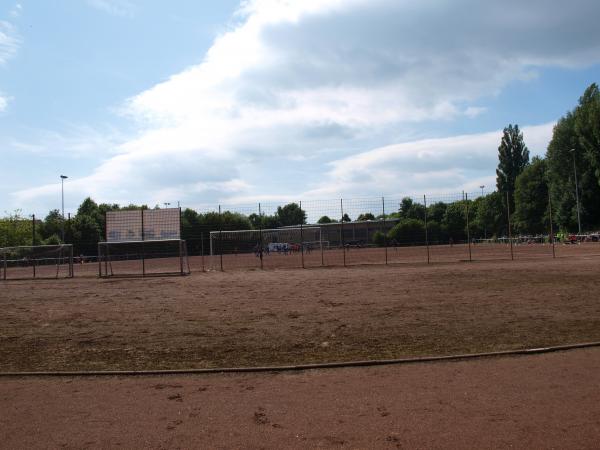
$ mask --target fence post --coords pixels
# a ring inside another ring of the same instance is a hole
[[[507,189],[506,194],[507,207],[508,227],[508,235],[510,246],[511,260],[514,260],[513,243],[512,241],[511,230],[510,207],[509,198],[509,192]]]
[[[319,224],[319,235],[321,259],[321,265],[323,268],[324,264],[324,255],[323,242],[322,238],[323,224]]]
[[[385,259],[385,263],[387,266],[388,262],[388,248],[387,237],[387,233],[385,233],[385,223],[386,225],[385,218],[386,218],[385,213],[385,201],[383,195],[382,197],[382,208],[383,226],[384,234],[383,232],[384,237],[384,241]]]
[[[343,205],[343,201],[344,200],[340,199],[341,215],[340,237],[340,238],[343,255],[343,264],[345,268],[346,266],[346,254],[344,242],[344,220]]]
[[[180,274],[184,276],[183,257],[183,242],[181,230],[182,228],[181,224],[182,222],[182,217],[181,208],[178,204],[179,216],[179,248],[180,270]]]
[[[205,272],[205,267],[204,248],[204,235],[202,231],[201,234],[201,258],[202,268],[202,272]]]
[[[109,248],[108,244],[106,244],[104,250],[105,255],[103,256],[105,268],[104,276],[108,276],[108,254]],[[104,217],[104,221],[105,227],[104,231],[105,235],[105,241],[108,242],[107,229],[107,213],[105,210]],[[100,256],[100,246],[98,246],[98,250],[99,254],[98,256]],[[111,266],[111,272],[112,270],[112,264]],[[100,273],[101,271],[101,265],[100,267]],[[81,253],[81,248],[80,251]]]
[[[263,239],[262,222],[262,218],[261,203],[258,204],[259,218],[259,250],[258,248],[260,263],[260,268],[264,270],[263,261],[263,254],[264,246]]]
[[[35,247],[35,214],[33,214],[32,217],[32,246]],[[33,274],[33,278],[36,278],[36,270],[35,261],[36,263],[35,254],[35,248],[32,249],[33,255],[32,262]]]
[[[141,225],[142,231],[141,229],[142,235],[142,240],[141,244],[142,252],[142,274],[144,278],[145,276],[145,240],[144,219],[144,209],[142,206],[141,213]]]
[[[553,230],[552,206],[550,189],[548,192],[549,210],[550,231],[550,239],[552,247],[552,255],[554,259],[556,257],[555,252],[555,242]]]
[[[469,216],[468,197],[468,193],[464,193],[465,197],[464,196],[465,201],[466,215],[467,235],[468,245],[469,257],[469,261],[472,261],[472,251],[471,247],[470,230]]]
[[[222,223],[221,206],[220,204],[218,208],[219,214],[219,237],[220,257],[220,270],[223,271],[223,254],[222,233],[222,228],[223,226]]]
[[[303,222],[304,220],[302,218],[300,225],[300,233],[301,241],[300,245],[301,249],[301,262],[303,270],[305,268],[304,257],[304,247],[303,228]],[[302,213],[302,203],[300,200],[299,205],[300,210]]]
[[[427,209],[426,194],[422,197],[424,198],[424,202],[425,232],[425,236],[427,255],[427,263],[430,264],[430,253],[428,237],[428,232],[427,213]]]

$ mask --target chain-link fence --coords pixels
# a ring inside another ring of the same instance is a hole
[[[536,229],[510,211],[510,198],[508,193],[462,193],[457,194],[302,201],[245,205],[218,205],[193,209],[181,208],[181,238],[186,241],[191,271],[252,269],[309,268],[327,266],[347,266],[363,264],[437,263],[528,258],[549,258],[584,254],[600,255],[599,233],[573,234],[557,232],[549,198],[543,217],[536,217]],[[85,220],[66,220],[66,241],[73,244],[77,263],[95,262],[98,242],[106,238],[101,235],[86,239],[86,233],[92,227]],[[36,244],[35,218],[32,223],[32,241]],[[88,228],[76,229],[83,224]]]

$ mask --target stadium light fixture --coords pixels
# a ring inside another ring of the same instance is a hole
[[[484,191],[483,191],[485,187],[485,185],[480,185],[481,192],[482,198],[484,195]]]
[[[68,176],[62,175],[60,175],[61,181],[61,190],[62,210],[62,241],[64,244],[65,238],[65,229],[64,222],[65,224],[64,205],[64,180],[68,178]]]
[[[578,184],[576,168],[575,153],[575,149],[573,148],[569,150],[573,157],[574,174],[575,180],[575,189],[576,199],[577,209],[578,229],[578,233],[580,236],[582,232],[581,228],[580,211],[580,205],[578,191]]]
[[[169,207],[171,203],[169,202],[164,202],[165,208],[168,208]]]

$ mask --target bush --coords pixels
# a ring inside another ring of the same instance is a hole
[[[379,231],[377,231],[373,234],[372,238],[372,242],[377,246],[382,247],[386,245],[386,236],[383,232]]]
[[[389,231],[388,236],[389,239],[394,240],[399,243],[411,243],[424,241],[425,226],[423,221],[416,219],[404,219],[397,224]]]

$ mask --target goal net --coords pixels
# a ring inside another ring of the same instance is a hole
[[[99,277],[124,276],[181,275],[186,275],[190,273],[186,242],[181,239],[181,214],[179,208],[151,209],[106,212],[106,234],[107,240],[98,244]]]
[[[297,252],[304,250],[310,250],[319,248],[326,243],[322,242],[321,227],[287,227],[274,229],[254,230],[216,231],[210,231],[210,255],[249,253],[256,253],[262,250],[263,254]]]
[[[69,244],[63,244],[61,245],[21,246],[0,248],[0,279],[4,280],[19,279],[46,279],[69,278],[73,277],[73,247]]]
[[[186,244],[184,240],[176,239],[174,240],[154,240],[110,242],[101,242],[98,247],[99,277],[130,276],[175,275],[186,275],[190,273]]]

